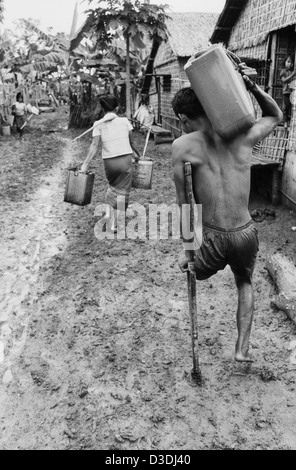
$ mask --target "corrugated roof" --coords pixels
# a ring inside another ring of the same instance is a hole
[[[166,21],[168,32],[169,34],[168,41],[174,53],[180,57],[186,57],[191,56],[196,53],[197,49],[208,46],[210,38],[214,30],[217,21],[220,14],[212,13],[184,12],[179,13],[169,13],[171,18]]]

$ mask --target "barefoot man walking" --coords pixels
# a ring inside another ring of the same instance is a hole
[[[246,85],[257,101],[262,110],[263,117],[258,118],[251,128],[230,140],[222,140],[214,130],[192,88],[184,88],[177,92],[172,102],[173,109],[180,121],[185,134],[175,140],[172,151],[174,176],[178,204],[182,212],[182,205],[186,203],[184,188],[184,162],[190,162],[192,167],[192,180],[195,202],[202,205],[203,243],[195,254],[196,280],[205,280],[229,265],[234,275],[238,293],[237,321],[238,337],[235,348],[235,360],[241,362],[252,362],[249,352],[249,344],[254,308],[254,296],[252,284],[252,278],[259,245],[256,228],[253,224],[248,208],[250,188],[250,165],[253,146],[270,134],[283,117],[282,113],[275,101],[248,77],[248,67],[242,63],[239,68]],[[183,272],[187,270],[189,254],[187,251],[178,264]]]

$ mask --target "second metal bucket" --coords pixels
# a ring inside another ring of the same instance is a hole
[[[152,187],[153,164],[153,161],[150,159],[141,159],[133,164],[133,168],[132,187],[139,189],[151,189]]]
[[[64,197],[64,202],[66,202],[83,206],[91,203],[92,193],[95,175],[91,172],[84,173],[80,172],[78,168],[67,168],[67,174],[66,185]]]
[[[7,136],[11,135],[11,130],[10,126],[2,126],[2,134],[3,136]]]

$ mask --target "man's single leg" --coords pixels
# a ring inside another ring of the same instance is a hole
[[[238,291],[237,325],[238,333],[238,338],[236,343],[235,352],[235,360],[241,362],[254,362],[249,355],[249,342],[253,318],[254,308],[254,296],[253,287],[250,281],[241,277],[235,276],[235,279]]]

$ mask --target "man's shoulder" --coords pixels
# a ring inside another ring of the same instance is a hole
[[[173,145],[179,146],[186,145],[194,140],[198,139],[199,137],[199,132],[197,131],[186,134],[184,134],[174,140]]]
[[[191,133],[185,134],[181,136],[174,140],[173,144],[173,148],[182,150],[190,148],[192,148],[192,146],[197,146],[201,139],[200,132],[196,131]]]
[[[172,144],[172,148],[173,154],[175,157],[180,157],[182,156],[184,152],[184,148],[186,148],[187,144],[187,135],[182,135],[174,140]]]
[[[203,161],[202,146],[200,132],[195,132],[186,134],[174,140],[172,145],[172,149],[173,159],[175,163],[189,161],[194,164],[199,164]]]

